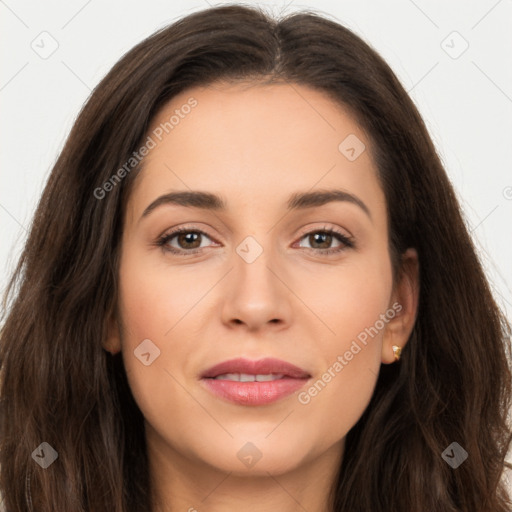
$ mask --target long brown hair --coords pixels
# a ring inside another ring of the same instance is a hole
[[[0,487],[7,511],[139,511],[152,509],[143,417],[132,397],[120,355],[112,356],[102,348],[108,314],[117,309],[118,259],[125,206],[139,164],[102,194],[97,192],[144,142],[151,119],[168,100],[187,88],[220,80],[277,81],[314,87],[349,109],[371,138],[378,175],[387,200],[391,253],[395,279],[400,271],[400,255],[409,246],[417,249],[420,262],[420,296],[417,322],[399,363],[382,366],[374,394],[363,416],[347,435],[346,450],[331,494],[333,511],[414,512],[506,512],[510,502],[500,477],[511,436],[506,416],[511,404],[510,326],[493,298],[452,188],[420,115],[391,69],[370,46],[342,25],[311,12],[295,13],[277,21],[257,8],[228,5],[194,13],[148,37],[126,54],[97,86],[83,108],[52,171],[34,217],[26,244],[4,298],[5,322],[1,332]],[[444,461],[441,453],[454,441],[467,451],[468,457],[456,470]],[[30,456],[45,441],[58,453],[58,459],[44,470]]]

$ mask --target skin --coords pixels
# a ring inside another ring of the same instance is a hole
[[[128,203],[121,249],[119,305],[109,322],[109,335],[103,346],[113,354],[121,350],[132,393],[145,418],[151,476],[160,511],[209,511],[296,511],[300,505],[310,512],[326,511],[327,496],[343,456],[345,436],[362,415],[372,396],[381,364],[394,363],[392,345],[405,346],[414,324],[418,300],[418,258],[413,248],[404,253],[404,277],[393,284],[388,243],[386,200],[378,182],[368,137],[347,112],[322,93],[300,85],[220,84],[190,89],[173,98],[154,119],[149,134],[192,97],[199,103],[147,156]],[[298,392],[276,402],[261,406],[236,405],[211,394],[197,378],[202,371],[226,359],[276,357],[305,369],[312,377],[300,392],[309,389],[349,348],[358,335],[377,321],[395,302],[402,309],[350,360],[308,404],[299,403]],[[171,204],[160,206],[139,221],[145,208],[160,195],[173,191],[199,190],[221,194],[228,210],[217,212]],[[287,212],[286,202],[292,193],[321,189],[343,189],[361,199],[371,212],[371,219],[358,205],[348,202],[331,202],[322,206]],[[196,243],[176,237],[167,244],[185,253],[200,245],[200,253],[180,256],[165,252],[154,243],[160,236],[180,226],[207,232]],[[325,257],[321,251],[344,246],[335,238],[317,241],[307,234],[321,232],[327,226],[353,238],[355,246]],[[355,161],[349,161],[337,147],[349,134],[355,134],[367,147]],[[146,367],[133,353],[144,339],[149,339],[160,349],[160,356]],[[235,251],[247,236],[253,237],[264,251],[250,264]],[[236,455],[248,441],[255,445],[263,457],[251,467],[246,467]]]

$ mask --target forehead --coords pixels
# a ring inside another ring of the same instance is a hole
[[[177,95],[163,107],[153,119],[147,134],[153,141],[152,148],[144,159],[144,165],[134,190],[133,213],[138,215],[154,197],[170,190],[208,190],[247,204],[253,202],[262,206],[282,197],[288,199],[291,192],[320,188],[341,188],[366,198],[365,202],[385,202],[376,177],[376,171],[371,155],[370,139],[344,107],[321,92],[302,85],[283,83],[269,85],[251,84],[227,84],[217,83],[206,87],[191,88]]]

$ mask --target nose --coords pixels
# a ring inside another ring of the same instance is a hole
[[[222,321],[231,327],[238,326],[244,326],[247,331],[256,331],[263,328],[282,329],[291,324],[292,305],[291,301],[293,294],[290,288],[291,280],[274,251],[265,249],[255,259],[247,258],[239,247],[239,251],[233,254],[233,268],[227,277],[222,310]],[[249,251],[255,248],[250,246]]]

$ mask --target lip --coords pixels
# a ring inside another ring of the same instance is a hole
[[[229,373],[243,373],[255,375],[260,374],[283,374],[287,377],[299,379],[304,378],[309,378],[310,376],[306,371],[286,361],[273,358],[266,358],[258,360],[251,360],[243,358],[234,358],[220,363],[210,368],[201,374],[201,378],[212,378]]]
[[[271,358],[266,358],[254,361],[242,358],[237,358],[222,362],[210,368],[201,374],[200,379],[207,389],[215,395],[226,400],[243,405],[265,405],[281,399],[300,389],[312,377],[309,373],[295,365],[282,360]],[[283,374],[282,378],[272,381],[256,382],[243,382],[228,380],[216,380],[215,377],[230,373],[241,373],[254,375],[261,374]]]

